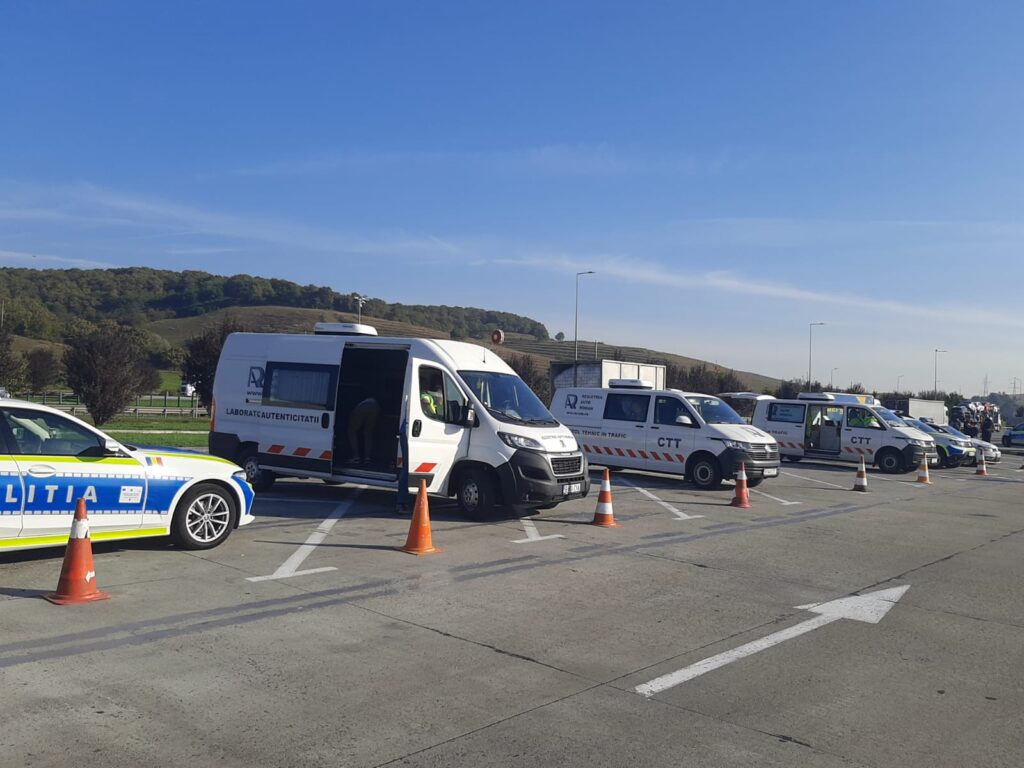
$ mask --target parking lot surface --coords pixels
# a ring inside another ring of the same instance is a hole
[[[38,598],[57,583],[60,549],[0,555],[0,680],[0,764],[7,766],[678,766],[1019,766],[1024,749],[1024,513],[1020,502],[1024,475],[1012,457],[981,478],[968,468],[931,472],[932,485],[870,471],[868,494],[853,493],[854,469],[821,463],[783,464],[781,476],[751,491],[752,509],[730,508],[731,488],[701,493],[673,478],[633,472],[612,474],[617,529],[590,526],[598,493],[532,517],[469,523],[439,499],[432,502],[433,540],[442,552],[420,558],[399,552],[410,522],[392,513],[393,495],[376,490],[283,480],[254,503],[257,520],[214,550],[186,553],[160,541],[94,545],[98,582],[111,601],[59,608]]]

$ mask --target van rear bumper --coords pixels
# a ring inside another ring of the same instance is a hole
[[[580,459],[581,472],[567,477],[555,476],[545,455],[530,451],[517,450],[506,463],[496,468],[500,483],[503,503],[513,507],[534,507],[551,505],[567,500],[586,497],[589,492],[590,482],[586,457],[581,452]],[[579,490],[565,492],[573,486],[578,486]]]

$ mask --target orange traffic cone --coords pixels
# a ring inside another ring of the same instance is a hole
[[[745,464],[741,462],[739,470],[736,477],[736,489],[734,499],[730,502],[730,506],[746,509],[751,507],[747,482],[747,477],[745,471]]]
[[[43,596],[46,600],[59,605],[74,604],[109,599],[110,595],[97,588],[85,500],[80,498],[77,503],[68,543],[56,591]]]
[[[988,476],[987,467],[987,463],[985,459],[984,451],[979,449],[978,453],[977,466],[975,474],[977,476]]]
[[[426,485],[425,480],[421,480],[406,542],[404,546],[397,549],[410,554],[421,555],[442,551],[433,546],[430,524]]]
[[[864,457],[861,455],[855,482],[852,490],[858,492],[868,492],[867,482],[866,465]]]
[[[595,514],[591,524],[600,527],[619,527],[614,518],[609,469],[605,468]]]
[[[923,455],[919,468],[916,482],[922,484],[931,484],[928,465],[928,460],[926,456]]]

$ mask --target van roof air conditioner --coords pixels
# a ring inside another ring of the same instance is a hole
[[[618,389],[638,389],[653,390],[654,386],[652,382],[646,380],[636,379],[610,379],[608,387]]]
[[[378,336],[377,330],[372,326],[363,324],[349,323],[323,322],[319,322],[314,325],[314,335],[321,335],[362,336]]]

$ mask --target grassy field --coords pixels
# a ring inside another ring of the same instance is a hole
[[[124,444],[134,446],[155,446],[200,449],[206,450],[208,446],[208,433],[194,434],[179,432],[157,433],[122,432],[117,429],[110,432],[111,437]]]

